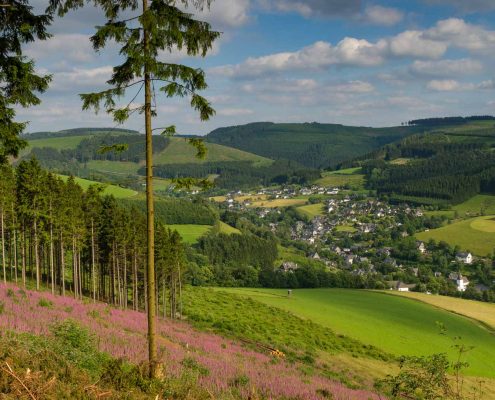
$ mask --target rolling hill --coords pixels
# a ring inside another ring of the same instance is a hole
[[[286,159],[296,161],[309,167],[318,168],[325,168],[372,151],[388,143],[394,142],[423,129],[416,127],[399,127],[383,128],[355,127],[333,124],[306,123],[298,124],[279,124],[268,122],[260,122],[239,126],[235,126],[216,129],[207,135],[207,140],[212,143],[216,143],[261,155],[273,159]]]

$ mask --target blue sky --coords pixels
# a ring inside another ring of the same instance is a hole
[[[202,123],[184,100],[158,99],[158,116],[154,122],[155,126],[175,124],[180,133],[204,134],[218,127],[242,124],[255,121],[340,123],[349,125],[390,126],[412,119],[425,117],[482,114],[495,114],[495,0],[214,0],[211,9],[199,15],[224,34],[205,59],[188,58],[179,53],[163,54],[162,58],[204,68],[210,88],[205,93],[218,113],[210,122]],[[40,71],[53,74],[53,83],[40,106],[17,112],[21,119],[30,121],[29,131],[66,129],[84,126],[115,126],[108,115],[82,111],[78,94],[105,88],[112,66],[120,62],[115,45],[96,55],[88,41],[94,26],[103,22],[100,12],[91,6],[54,21],[52,39],[27,46],[26,53],[35,60]],[[143,122],[138,116],[127,123],[126,128],[143,130]],[[36,9],[42,9],[47,1],[33,0]]]

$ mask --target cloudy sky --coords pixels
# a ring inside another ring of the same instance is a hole
[[[179,54],[165,54],[162,59],[182,62],[205,70],[210,88],[204,93],[216,107],[217,115],[209,122],[203,123],[190,111],[186,102],[157,97],[159,116],[154,123],[160,126],[176,124],[180,133],[204,134],[218,127],[257,121],[292,122],[324,122],[354,125],[387,126],[422,117],[495,113],[495,0],[214,0],[211,10],[200,15],[224,34],[205,59],[186,58]],[[98,54],[92,50],[89,41],[94,26],[103,22],[100,11],[87,7],[55,21],[51,29],[54,37],[46,42],[28,45],[26,53],[35,60],[40,71],[53,74],[53,82],[48,92],[42,96],[43,105],[27,110],[19,110],[18,117],[30,121],[29,131],[65,129],[79,127],[115,126],[107,115],[82,111],[78,94],[103,89],[113,66],[120,62],[117,48],[113,45]],[[129,121],[125,128],[143,130],[143,121],[138,117]],[[39,10],[47,1],[32,0]]]

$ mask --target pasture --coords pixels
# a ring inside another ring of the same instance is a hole
[[[285,289],[237,289],[217,289],[249,297],[262,303],[288,311],[295,315],[331,329],[337,333],[346,335],[396,355],[422,355],[445,352],[454,360],[453,337],[460,336],[465,345],[474,346],[473,350],[467,354],[466,359],[470,364],[466,371],[468,375],[495,378],[495,335],[471,319],[407,298],[372,291],[339,289],[301,289],[293,290],[289,298]],[[437,322],[442,323],[447,330],[445,335],[440,334]]]
[[[103,183],[75,177],[75,182],[85,190],[87,190],[90,186],[95,185],[101,186],[104,188],[103,195],[112,195],[118,199],[124,199],[136,196],[137,192],[133,190],[110,184]],[[70,177],[63,175],[57,175],[65,181]]]
[[[270,159],[240,150],[225,146],[212,143],[205,142],[208,151],[205,159],[199,159],[195,157],[196,149],[192,146],[188,144],[185,138],[170,138],[170,143],[161,153],[154,156],[154,160],[155,164],[170,164],[193,163],[215,162],[224,161],[251,161],[257,165],[268,165],[272,163]]]
[[[265,208],[280,208],[292,206],[299,206],[303,205],[307,203],[307,198],[292,198],[290,199],[281,199],[265,200],[255,201],[251,203],[249,207],[254,208],[258,207]]]
[[[436,295],[428,295],[423,293],[390,291],[388,294],[398,295],[417,300],[458,314],[463,315],[488,325],[495,331],[495,304],[491,303],[486,303],[472,300]]]
[[[108,174],[112,174],[125,176],[132,175],[136,175],[141,165],[137,163],[131,162],[118,161],[98,160],[92,160],[86,163],[88,168],[93,171],[100,172]]]
[[[204,225],[182,224],[177,224],[175,225],[168,225],[168,228],[175,230],[179,233],[185,243],[192,244],[196,243],[200,237],[204,235],[211,230],[212,226],[210,225]]]
[[[325,210],[324,204],[320,203],[315,203],[317,204],[313,204],[302,206],[297,208],[297,211],[301,213],[303,215],[311,219],[317,216],[323,215]]]
[[[347,169],[329,172],[324,172],[321,178],[315,181],[315,184],[328,187],[349,187],[355,189],[363,189],[365,181],[363,174],[359,174],[360,168],[351,168]]]
[[[495,216],[484,216],[482,217],[472,218],[446,225],[440,228],[418,233],[415,235],[418,240],[426,241],[433,239],[436,241],[444,241],[452,245],[458,245],[464,250],[470,250],[474,255],[484,256],[491,255],[495,247]]]
[[[459,217],[487,215],[495,214],[495,196],[491,195],[477,195],[464,202],[454,206],[450,209],[446,210],[430,211],[426,212],[427,215],[434,215],[439,216],[444,215],[450,218],[454,218],[456,215]]]
[[[220,233],[231,234],[241,234],[241,231],[236,228],[231,226],[227,224],[222,221],[219,221],[219,229]]]

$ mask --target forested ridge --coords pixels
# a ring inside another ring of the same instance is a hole
[[[219,175],[215,180],[215,186],[221,188],[233,189],[291,183],[300,184],[307,184],[320,177],[320,172],[313,168],[309,168],[296,162],[285,160],[279,160],[270,165],[264,166],[255,166],[251,161],[210,162],[199,164],[195,163],[177,164],[157,165],[154,170],[156,176],[164,178],[176,178],[189,177],[202,178],[209,175]],[[142,167],[138,172],[141,174],[145,173]]]
[[[400,127],[384,128],[354,127],[335,124],[304,123],[296,124],[277,124],[269,122],[260,122],[237,126],[218,128],[207,135],[207,141],[236,148],[270,158],[292,160],[312,168],[324,168],[336,165],[341,162],[354,158],[419,131],[418,127]]]

